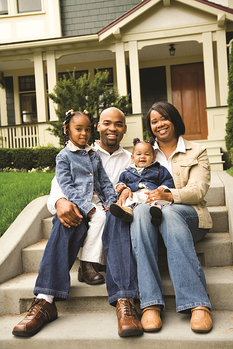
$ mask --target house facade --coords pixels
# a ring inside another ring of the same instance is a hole
[[[0,132],[3,147],[17,147],[53,144],[58,146],[58,140],[47,131],[47,120],[57,120],[53,103],[47,99],[47,92],[52,92],[58,78],[68,71],[76,71],[77,77],[87,72],[93,77],[97,69],[109,70],[109,85],[114,85],[122,96],[130,93],[132,102],[132,115],[127,116],[128,130],[122,146],[130,149],[134,137],[143,138],[142,119],[155,101],[166,100],[174,104],[180,112],[186,125],[186,139],[217,144],[225,151],[225,127],[228,109],[227,105],[228,87],[228,55],[233,35],[233,0],[208,1],[204,0],[89,0],[84,3],[80,0],[36,0],[32,1],[2,0],[0,6]]]

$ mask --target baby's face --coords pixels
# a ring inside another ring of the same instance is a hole
[[[135,147],[131,158],[132,158],[132,160],[136,165],[137,167],[141,168],[145,167],[149,165],[153,162],[155,161],[155,155],[153,154],[153,150],[151,144],[149,143],[139,142],[141,143],[137,143]]]

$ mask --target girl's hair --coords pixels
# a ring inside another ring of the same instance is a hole
[[[74,116],[83,115],[87,117],[90,121],[91,127],[91,136],[89,142],[87,142],[91,144],[95,142],[95,133],[94,124],[93,115],[86,110],[82,111],[84,112],[76,111],[75,113],[73,109],[72,109],[67,112],[66,111],[66,116],[64,121],[63,124],[62,131],[64,139],[64,143],[65,145],[68,143],[69,139],[69,125],[70,121]]]
[[[134,153],[135,146],[139,143],[145,143],[150,144],[152,149],[153,155],[155,155],[155,149],[153,148],[154,142],[155,142],[153,137],[150,137],[149,141],[146,141],[142,140],[142,141],[138,138],[134,138],[133,141],[134,149],[133,147],[133,151]]]
[[[157,111],[160,114],[166,119],[172,122],[174,126],[175,130],[175,134],[177,138],[185,133],[185,126],[181,116],[177,109],[171,104],[165,101],[163,102],[155,102],[149,110],[146,117],[146,126],[149,136],[154,138],[155,140],[155,136],[153,133],[151,127],[150,115],[153,110]]]

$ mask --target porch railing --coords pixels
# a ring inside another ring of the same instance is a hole
[[[4,126],[0,127],[0,146],[4,148],[23,148],[21,147],[31,148],[40,145],[39,142],[39,137],[38,124],[30,124],[26,125]]]

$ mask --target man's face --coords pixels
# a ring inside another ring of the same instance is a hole
[[[125,133],[126,133],[127,127],[125,124],[125,118],[123,114],[116,108],[108,108],[101,114],[100,119],[98,125],[98,130],[100,134],[100,146],[104,149],[109,152],[113,152],[119,148],[119,145]]]

